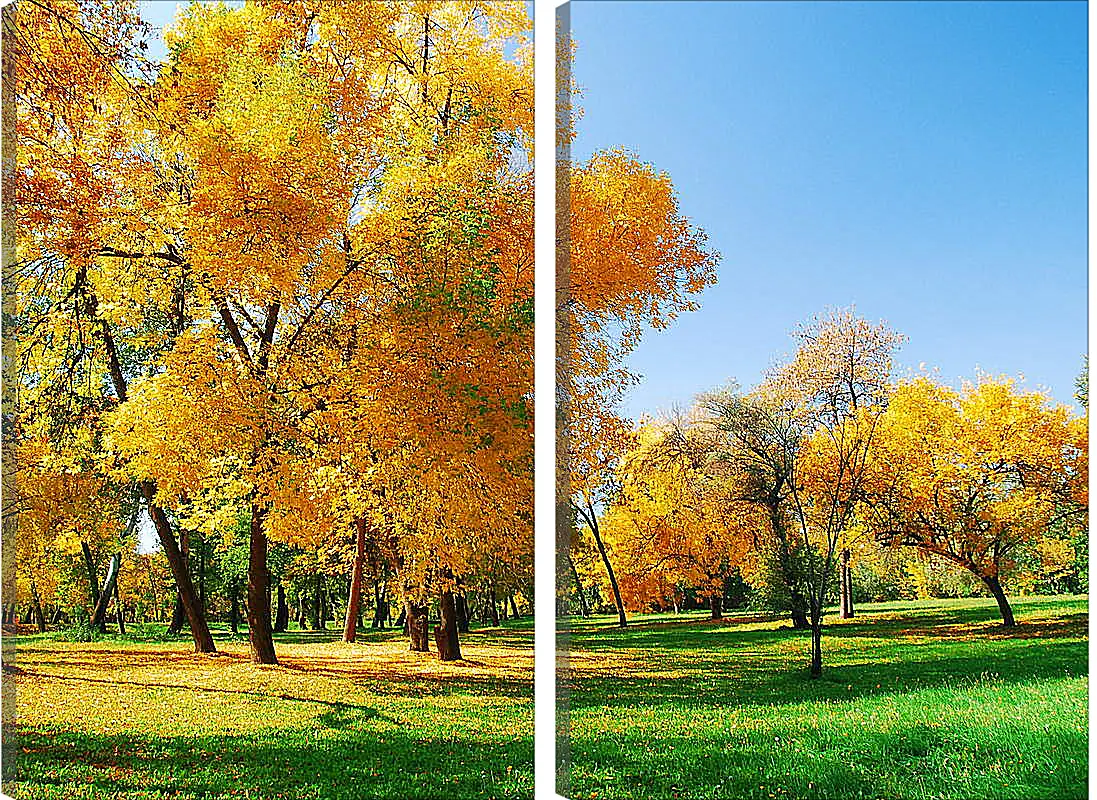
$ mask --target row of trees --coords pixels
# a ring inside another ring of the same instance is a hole
[[[437,602],[441,620],[435,636],[442,659],[459,658],[458,607],[469,589],[505,584],[509,594],[532,569],[532,68],[528,12],[522,2],[249,2],[240,8],[192,3],[164,35],[169,54],[162,64],[146,59],[148,32],[133,1],[48,0],[5,12],[5,130],[18,143],[6,203],[18,219],[5,272],[6,394],[4,524],[16,537],[18,581],[5,587],[8,601],[73,607],[64,576],[84,573],[92,619],[99,623],[125,565],[136,565],[134,530],[150,519],[198,653],[216,650],[186,539],[230,555],[220,574],[244,610],[254,661],[277,663],[272,633],[282,592],[272,588],[272,541],[303,555],[339,551],[347,587],[346,638],[352,641],[365,583],[383,573],[387,596],[405,609],[414,649],[427,650],[427,603]]]
[[[1003,584],[1010,575],[1041,573],[1047,577],[1069,569],[1086,537],[1088,466],[1088,419],[1008,379],[983,376],[957,390],[927,375],[894,381],[891,359],[904,338],[882,323],[872,324],[851,311],[837,309],[796,330],[797,352],[749,392],[732,385],[702,396],[690,410],[643,422],[623,448],[606,483],[609,500],[589,530],[594,536],[573,546],[573,578],[583,593],[579,562],[590,582],[595,551],[607,569],[600,581],[610,585],[622,625],[626,609],[681,602],[683,588],[708,600],[716,617],[727,587],[740,579],[763,593],[769,606],[790,611],[795,625],[812,631],[811,672],[820,675],[822,622],[825,605],[837,599],[844,617],[853,614],[853,564],[864,564],[882,576],[905,567],[912,578],[919,566],[903,550],[931,560],[966,570],[997,600],[1004,625],[1016,624]]]
[[[16,565],[20,590],[3,608],[3,622],[35,625],[43,633],[51,627],[65,628],[86,621],[102,632],[115,623],[125,635],[127,623],[157,623],[169,634],[181,634],[188,623],[162,549],[144,553],[134,533],[121,542],[114,536],[101,543],[85,540],[75,544],[80,552],[47,551]],[[310,550],[274,541],[268,553],[273,631],[339,628],[350,642],[365,623],[373,629],[405,625],[406,609],[396,590],[399,581],[386,560],[367,542],[357,606],[351,606],[356,537],[351,530],[339,542],[334,539],[320,549]],[[247,611],[248,519],[243,517],[231,537],[203,538],[195,531],[181,530],[180,542],[205,618],[225,624],[235,634],[242,628]],[[491,576],[475,576],[461,583],[454,600],[458,632],[467,632],[474,621],[497,627],[501,620],[530,613],[531,577],[501,570]],[[118,555],[117,569],[111,566]]]

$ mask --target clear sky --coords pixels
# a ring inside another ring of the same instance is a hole
[[[680,192],[682,211],[709,233],[711,244],[723,254],[718,284],[701,295],[702,310],[679,318],[669,330],[649,333],[630,362],[645,379],[624,401],[629,416],[665,409],[732,377],[749,387],[775,358],[790,352],[790,329],[829,306],[855,305],[862,316],[887,322],[910,338],[899,354],[900,368],[936,367],[950,383],[982,371],[1024,375],[1028,388],[1047,387],[1056,399],[1069,403],[1087,345],[1087,13],[1085,2],[804,2],[614,2],[575,0],[571,6],[576,78],[583,90],[576,160],[599,148],[622,144],[670,174]]]

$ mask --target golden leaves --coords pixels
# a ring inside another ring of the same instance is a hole
[[[1022,391],[1012,379],[983,376],[957,390],[922,377],[900,383],[880,424],[870,475],[871,512],[867,519],[876,532],[886,538],[904,540],[948,557],[981,574],[995,575],[1012,563],[1021,545],[1038,540],[1055,520],[1078,514],[1084,493],[1078,483],[1085,477],[1076,467],[1078,450],[1073,437],[1087,426],[1084,418],[1073,418],[1066,407],[1052,404],[1044,393]]]

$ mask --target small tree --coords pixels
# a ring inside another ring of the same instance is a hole
[[[832,310],[801,327],[793,334],[800,347],[789,361],[773,369],[759,391],[771,403],[784,410],[803,432],[797,446],[788,492],[791,511],[806,558],[805,581],[812,638],[810,668],[812,678],[822,675],[821,633],[824,606],[832,592],[839,546],[844,534],[853,526],[879,419],[887,405],[894,352],[905,339],[882,322],[874,324],[858,316],[852,309]]]

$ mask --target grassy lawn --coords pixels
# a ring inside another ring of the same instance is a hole
[[[355,645],[342,645],[336,632],[291,632],[275,636],[280,666],[250,664],[246,638],[217,633],[218,657],[193,655],[188,639],[163,642],[116,639],[83,644],[58,641],[53,635],[17,637],[15,684],[17,709],[16,741],[5,753],[5,791],[15,798],[296,798],[533,797],[532,621],[462,635],[464,662],[443,664],[436,657],[408,652],[406,641],[398,632],[366,632]]]
[[[626,631],[615,630],[610,617],[561,623],[569,647],[563,680],[566,723],[570,728],[570,768],[561,778],[571,798],[998,798],[1085,798],[1087,787],[1087,600],[1083,597],[1017,599],[1014,605],[1020,625],[1012,632],[1001,627],[993,599],[861,605],[854,620],[826,619],[823,677],[815,682],[807,678],[808,634],[792,631],[784,620],[741,616],[714,622],[699,614],[637,616]]]

